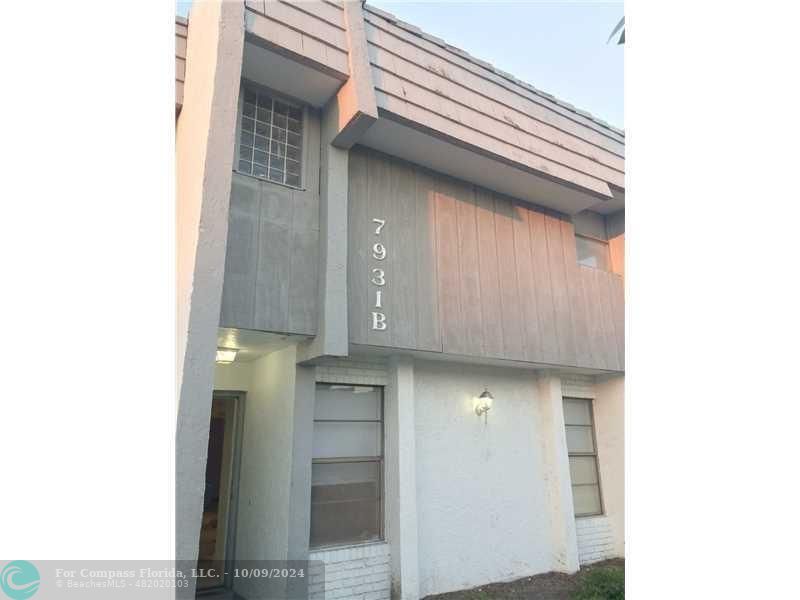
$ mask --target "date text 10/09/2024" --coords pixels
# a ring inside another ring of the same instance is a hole
[[[192,578],[205,577],[215,578],[221,575],[230,576],[234,578],[305,578],[305,569],[283,568],[234,568],[229,571],[227,570],[222,571],[214,568],[202,569],[192,569]]]
[[[375,267],[371,269],[371,283],[375,286],[374,293],[375,299],[372,313],[371,326],[372,330],[379,331],[385,331],[388,326],[386,315],[383,311],[383,288],[387,282],[385,269],[381,267]],[[387,257],[387,249],[381,240],[381,236],[383,229],[386,224],[386,220],[379,218],[373,218],[372,221],[376,226],[374,232],[378,239],[372,246],[372,258],[377,261],[384,261]]]

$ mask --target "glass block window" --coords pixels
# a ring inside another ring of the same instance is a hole
[[[594,428],[592,399],[563,398],[563,407],[575,516],[577,517],[603,514],[602,502],[598,471],[597,452]]]
[[[302,132],[302,109],[276,99],[260,90],[245,87],[240,121],[238,171],[271,181],[296,187],[300,187],[301,177]]]
[[[383,527],[383,403],[382,388],[378,387],[319,383],[316,387],[313,433],[310,544],[312,548],[357,544],[381,539]]]

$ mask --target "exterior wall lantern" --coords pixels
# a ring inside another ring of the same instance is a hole
[[[479,417],[483,415],[486,424],[488,421],[488,413],[492,406],[494,398],[487,388],[475,401],[475,412]]]
[[[216,353],[216,363],[223,365],[227,365],[233,363],[237,355],[238,351],[237,349],[227,348],[217,348]]]

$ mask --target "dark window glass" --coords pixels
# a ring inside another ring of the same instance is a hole
[[[382,389],[377,387],[324,384],[317,384],[314,415],[310,544],[313,548],[361,543],[382,538],[383,442]]]

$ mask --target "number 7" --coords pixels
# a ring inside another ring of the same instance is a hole
[[[386,222],[385,219],[373,218],[372,220],[373,222],[378,224],[375,231],[375,235],[380,235],[381,231],[384,226]]]

